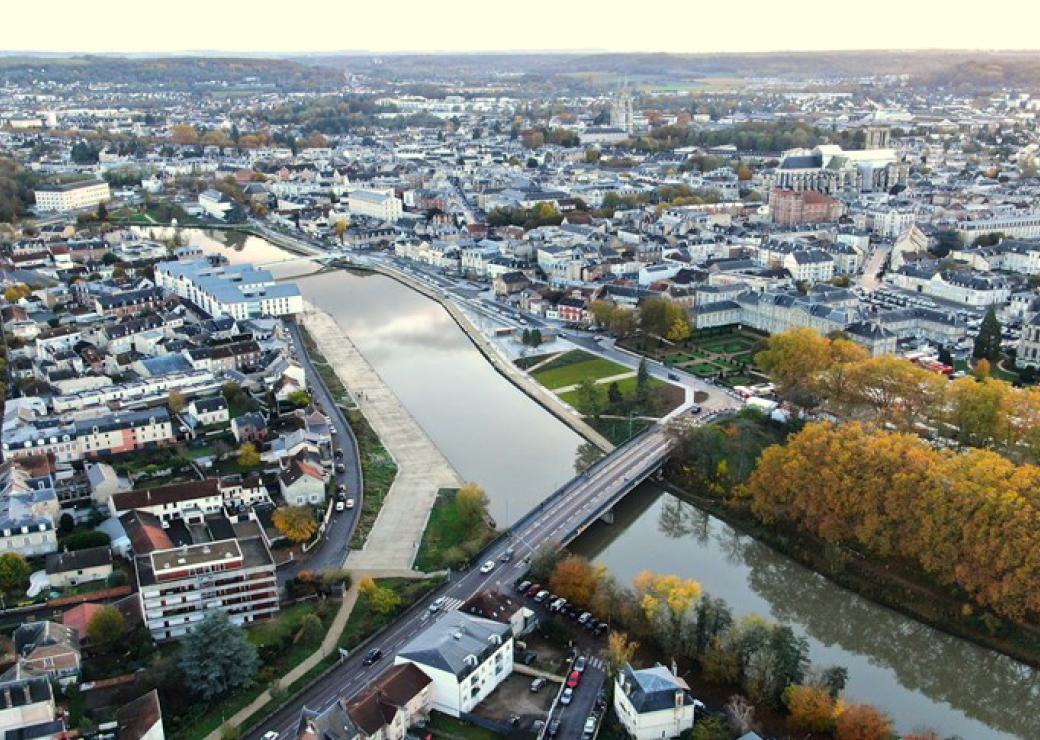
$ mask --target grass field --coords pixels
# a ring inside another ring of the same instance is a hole
[[[605,359],[599,358],[579,350],[574,350],[566,355],[572,355],[576,353],[584,357],[575,363],[572,358],[567,358],[571,362],[555,367],[550,366],[535,373],[534,378],[545,387],[551,390],[577,384],[586,379],[596,380],[602,378],[629,372],[629,368]]]
[[[623,395],[627,396],[631,394],[635,391],[637,384],[637,377],[631,377],[617,381],[618,388]],[[567,403],[581,411],[578,404],[579,391],[578,389],[562,393],[559,397]],[[595,387],[599,394],[601,401],[605,403],[608,397],[609,382],[604,384],[599,384]],[[664,385],[663,381],[654,378],[650,378],[648,384],[649,388],[657,388]]]
[[[440,490],[436,501],[428,520],[413,567],[419,571],[430,572],[457,566],[483,548],[495,535],[494,531],[485,524],[476,527],[461,517],[455,502],[457,489],[446,488]]]
[[[466,723],[462,720],[436,712],[432,714],[426,729],[430,732],[435,740],[496,740],[500,736],[489,730]]]

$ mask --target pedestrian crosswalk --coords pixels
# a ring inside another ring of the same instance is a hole
[[[457,610],[464,602],[464,600],[457,598],[451,597],[447,597],[442,607],[442,611],[450,611]]]
[[[606,663],[604,659],[598,656],[590,656],[587,660],[587,665],[596,669],[600,670],[604,670],[606,666]]]

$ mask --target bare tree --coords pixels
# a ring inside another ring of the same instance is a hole
[[[751,731],[754,726],[754,717],[755,711],[754,706],[744,697],[736,694],[731,696],[725,707],[729,726],[734,734],[741,736]]]

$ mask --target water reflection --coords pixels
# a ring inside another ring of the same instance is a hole
[[[848,666],[850,674],[848,696],[880,705],[894,715],[901,732],[928,725],[947,735],[956,734],[966,738],[1040,737],[1040,718],[1032,709],[1040,697],[1040,683],[1037,672],[1018,662],[950,636],[852,594],[680,499],[653,487],[643,487],[618,508],[616,525],[595,524],[574,548],[608,566],[620,580],[629,581],[639,569],[648,568],[699,578],[708,592],[726,599],[738,613],[758,612],[802,630],[809,639],[814,662]]]

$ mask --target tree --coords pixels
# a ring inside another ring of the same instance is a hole
[[[698,720],[695,724],[689,740],[729,740],[732,736],[725,722],[719,717],[711,717]]]
[[[318,526],[312,509],[307,506],[284,506],[277,509],[273,515],[273,522],[278,530],[291,541],[297,543],[309,542],[317,532]]]
[[[531,574],[534,578],[544,581],[550,578],[561,555],[560,549],[550,542],[545,542],[534,551],[531,556]]]
[[[576,604],[589,605],[599,582],[605,574],[605,568],[601,566],[593,566],[587,559],[577,556],[570,556],[556,563],[549,580],[549,587],[552,592]]]
[[[639,319],[640,327],[647,335],[660,337],[664,337],[680,322],[686,322],[685,310],[673,301],[660,297],[653,297],[644,301],[639,310]]]
[[[346,218],[341,218],[334,224],[334,229],[340,242],[343,242],[345,233],[349,226],[349,220]]]
[[[103,203],[99,203],[97,208],[96,215],[98,221],[104,223],[108,218],[108,211],[106,205]]]
[[[592,380],[588,378],[584,378],[579,384],[576,392],[578,409],[583,413],[598,418],[602,410],[602,397],[596,383]]]
[[[690,335],[690,326],[686,317],[682,315],[676,315],[673,319],[666,335],[667,340],[674,342],[681,342],[687,339]]]
[[[617,631],[611,631],[608,636],[607,647],[607,661],[611,675],[617,675],[632,659],[639,646],[638,642],[630,640],[625,632]]]
[[[892,724],[890,718],[872,706],[863,704],[851,704],[838,717],[835,726],[835,740],[889,740],[892,734]]]
[[[394,612],[400,604],[400,596],[391,589],[377,584],[375,580],[370,577],[365,577],[359,584],[359,590],[363,597],[368,600],[374,610],[379,614],[386,616]]]
[[[301,621],[297,633],[297,639],[304,644],[313,644],[321,641],[325,632],[321,619],[316,614],[307,614]]]
[[[811,328],[799,327],[770,336],[766,343],[766,348],[756,354],[755,361],[773,380],[780,394],[799,405],[810,406],[817,404],[820,374],[832,367],[836,363],[831,340]],[[842,344],[837,350],[843,352],[849,348]],[[861,357],[867,357],[864,351]]]
[[[984,358],[993,363],[999,360],[1001,349],[1002,327],[996,315],[995,309],[991,306],[987,311],[981,323],[973,345],[973,358],[978,360]]]
[[[178,413],[182,411],[186,407],[187,403],[185,396],[179,390],[171,390],[168,395],[168,400],[167,404],[171,411]]]
[[[694,606],[702,593],[702,587],[698,581],[691,579],[684,579],[674,575],[661,575],[645,570],[637,574],[633,582],[636,598],[642,609],[644,618],[652,627],[664,646],[671,651],[681,649],[681,638],[686,629]]]
[[[730,729],[735,735],[744,735],[753,729],[755,712],[754,707],[746,698],[739,695],[732,695],[724,707]]]
[[[198,132],[191,124],[180,124],[171,127],[170,136],[171,140],[175,143],[185,145],[190,145],[197,144],[199,140]]]
[[[530,346],[531,342],[531,333],[529,329],[525,328],[522,333],[522,344],[526,346]]]
[[[86,633],[91,645],[98,648],[106,648],[114,645],[121,640],[127,634],[127,625],[123,614],[116,608],[106,604],[93,614],[87,624]]]
[[[69,512],[63,512],[59,520],[59,527],[62,534],[67,535],[71,533],[75,527],[75,519]]]
[[[254,444],[250,442],[245,442],[239,449],[237,457],[237,462],[239,466],[246,468],[258,467],[261,463],[260,455]]]
[[[17,552],[8,552],[0,556],[0,588],[7,592],[24,591],[27,587],[32,570],[26,559]]]
[[[540,329],[534,328],[531,332],[530,339],[532,347],[537,347],[541,345],[542,341],[542,335]]]
[[[641,357],[637,370],[637,374],[636,378],[637,384],[637,391],[645,393],[650,380],[650,376],[647,362],[645,357]]]
[[[793,733],[821,733],[828,732],[834,727],[837,710],[835,698],[823,688],[809,685],[792,685],[784,692],[784,701],[789,713],[787,723]]]
[[[608,387],[608,402],[611,407],[617,408],[624,402],[624,398],[618,383],[616,381],[612,381]]]
[[[456,508],[461,518],[472,525],[477,525],[487,518],[490,501],[488,496],[482,487],[475,483],[467,482],[459,489],[456,495]]]
[[[249,642],[243,629],[232,624],[222,610],[211,610],[188,634],[182,642],[179,663],[187,687],[205,701],[212,701],[233,691],[251,685],[259,664],[255,647]]]
[[[311,397],[307,391],[301,389],[293,392],[288,395],[287,399],[291,405],[297,408],[303,408],[309,406],[311,402]]]
[[[576,449],[574,467],[576,473],[581,473],[588,469],[599,459],[604,455],[603,451],[592,442],[584,442]]]

